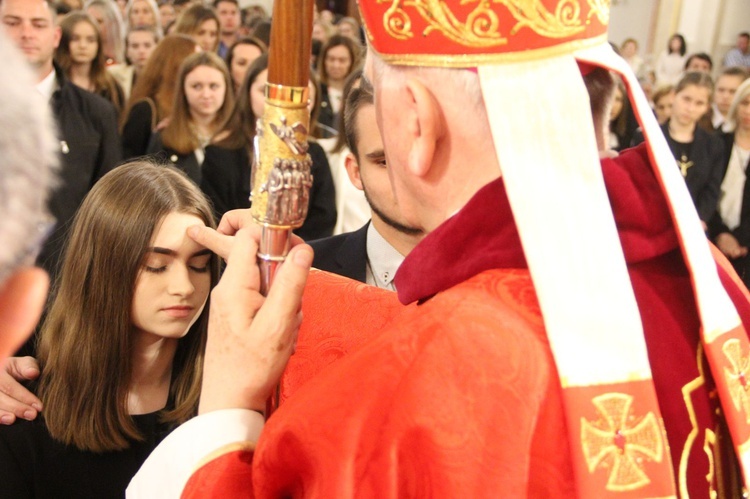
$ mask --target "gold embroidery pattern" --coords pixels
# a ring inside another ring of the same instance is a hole
[[[609,21],[610,5],[610,0],[588,0],[588,2],[590,9],[587,20],[588,22],[592,16],[596,15],[600,23],[604,25],[607,25]]]
[[[461,4],[477,3],[476,7],[470,12],[465,21],[459,20],[444,0],[378,0],[378,3],[392,1],[385,13],[383,21],[386,32],[394,38],[404,40],[413,37],[411,17],[405,9],[413,8],[428,25],[422,34],[424,37],[433,31],[440,31],[448,38],[461,45],[478,48],[499,46],[507,43],[508,39],[500,33],[498,13],[493,9],[493,3],[503,4],[516,21],[509,34],[514,35],[523,27],[528,27],[541,36],[552,38],[566,38],[582,32],[584,28],[581,18],[581,7],[578,0],[561,0],[557,3],[554,13],[549,11],[540,0],[463,0]],[[606,24],[604,20],[609,18],[609,0],[587,0],[590,7],[589,19],[594,13],[602,24]]]
[[[750,388],[750,356],[742,356],[740,340],[735,339],[731,339],[726,341],[722,347],[722,350],[729,360],[733,369],[724,368],[725,378],[729,389],[733,404],[736,410],[745,412],[745,421],[750,424],[750,396],[747,395]]]
[[[650,480],[643,469],[644,459],[661,462],[664,454],[664,444],[661,430],[654,413],[650,412],[644,417],[639,419],[631,413],[633,397],[623,393],[610,393],[595,397],[592,401],[601,418],[591,422],[581,417],[581,434],[582,446],[589,472],[592,473],[598,468],[610,469],[610,475],[605,489],[617,492],[634,490],[649,484]]]
[[[691,424],[691,429],[685,441],[681,455],[678,476],[680,497],[689,497],[687,481],[689,460],[695,443],[700,433],[700,428],[695,408],[692,399],[692,394],[705,385],[705,378],[703,366],[704,350],[703,345],[699,342],[696,353],[696,365],[699,375],[681,388],[681,390],[686,410]],[[709,487],[710,494],[712,498],[717,494],[714,488],[716,434],[707,428],[704,435],[703,450],[706,454],[709,465],[709,471],[706,477]]]
[[[716,448],[716,434],[711,430],[707,429],[705,433],[703,449],[708,457],[709,465],[709,470],[706,476],[706,479],[709,484],[709,495],[710,499],[717,499],[718,494],[714,486],[715,467],[714,456]]]

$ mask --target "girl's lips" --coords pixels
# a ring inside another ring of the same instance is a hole
[[[189,316],[193,312],[193,307],[189,306],[176,306],[172,307],[168,307],[161,310],[171,317],[178,318],[184,318]]]

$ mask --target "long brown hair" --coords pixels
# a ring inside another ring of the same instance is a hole
[[[87,14],[80,11],[70,13],[63,17],[59,24],[62,32],[61,40],[54,58],[68,78],[74,63],[70,51],[70,45],[75,27],[80,23],[86,22],[93,28],[96,35],[97,51],[91,65],[89,76],[95,93],[103,96],[112,102],[119,113],[125,104],[122,99],[122,92],[115,80],[106,69],[106,59],[101,34],[96,21]]]
[[[174,168],[143,161],[135,161],[119,167],[106,175],[92,188],[75,217],[49,314],[41,330],[38,352],[42,372],[38,393],[45,406],[45,419],[50,435],[57,440],[83,450],[102,452],[127,448],[130,440],[142,440],[142,436],[128,413],[127,402],[132,369],[131,355],[134,339],[131,311],[135,285],[146,249],[158,224],[171,211],[198,216],[208,226],[215,227],[212,209],[204,195],[186,176]],[[164,422],[179,424],[196,414],[199,397],[207,327],[208,303],[198,319],[184,338],[179,341],[174,360],[169,396],[174,405],[161,416]],[[212,287],[218,279],[218,260],[213,255],[210,265]]]
[[[145,99],[150,99],[155,103],[157,115],[153,121],[157,122],[171,115],[176,81],[180,66],[187,57],[196,52],[197,44],[193,39],[185,35],[168,35],[155,48],[142,72],[137,79],[125,111],[122,115],[121,126],[126,122],[131,109],[137,103]]]
[[[251,151],[254,137],[256,133],[256,122],[259,117],[254,115],[251,104],[250,91],[252,85],[261,73],[268,68],[268,53],[263,53],[248,67],[246,75],[236,97],[236,104],[222,130],[217,136],[216,144],[222,147],[234,149],[244,147]]]
[[[198,138],[191,129],[192,120],[185,90],[185,81],[188,75],[197,68],[203,66],[213,68],[221,72],[224,78],[226,89],[224,101],[213,122],[216,126],[217,132],[230,116],[234,105],[231,77],[224,61],[216,54],[212,52],[201,52],[189,56],[183,63],[180,69],[175,89],[175,93],[170,123],[165,127],[162,133],[162,142],[164,146],[175,151],[180,154],[188,154],[201,146]]]

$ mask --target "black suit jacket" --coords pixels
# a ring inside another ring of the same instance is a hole
[[[361,228],[355,231],[313,241],[309,243],[314,251],[313,267],[362,282],[366,282],[367,250],[367,232],[370,221]]]
[[[43,246],[37,263],[50,273],[54,280],[67,236],[67,231],[80,205],[89,191],[98,180],[121,162],[122,156],[115,109],[111,103],[99,96],[78,87],[65,78],[59,67],[55,66],[54,71],[59,88],[52,96],[51,105],[57,124],[61,150],[61,168],[59,173],[60,183],[51,193],[48,204],[51,213],[57,221],[54,231]]]
[[[716,211],[720,193],[721,184],[724,174],[726,162],[724,155],[724,148],[720,139],[697,126],[694,133],[694,139],[691,152],[691,159],[695,165],[688,169],[685,181],[700,218],[708,224]],[[669,136],[668,122],[660,127],[674,155],[676,148],[675,141]],[[634,136],[632,145],[640,144],[644,140],[642,130],[637,130]]]

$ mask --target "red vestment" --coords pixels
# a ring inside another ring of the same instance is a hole
[[[559,380],[502,182],[498,180],[481,189],[465,208],[429,235],[407,258],[396,277],[400,300],[412,304],[399,310],[388,307],[394,315],[387,330],[353,343],[340,333],[331,340],[337,354],[290,362],[285,378],[299,381],[284,385],[288,399],[269,420],[254,450],[226,452],[201,467],[189,480],[184,497],[368,496],[576,497],[570,455],[582,443],[568,441]],[[694,497],[707,497],[715,484],[713,447],[719,435],[716,400],[709,371],[701,366],[697,315],[689,278],[663,197],[649,166],[644,146],[625,152],[617,160],[603,160],[603,169],[643,324],[656,390],[667,433],[677,489]],[[297,349],[317,349],[326,339],[319,334],[313,338],[301,330]],[[313,276],[308,293],[334,293],[323,279]],[[602,483],[602,498],[611,469],[592,469]],[[341,318],[340,314],[318,308],[304,314]],[[747,300],[735,287],[729,294],[735,302]],[[643,490],[617,494],[623,497],[642,497]],[[746,303],[737,308],[748,325]],[[640,463],[646,476],[653,463]],[[356,325],[349,333],[359,335]]]

